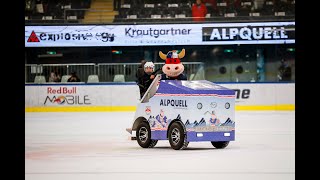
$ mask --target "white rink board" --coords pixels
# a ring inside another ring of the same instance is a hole
[[[38,106],[102,106],[134,106],[137,104],[139,96],[139,90],[138,86],[134,85],[42,85],[36,86],[25,86],[25,104],[27,107]],[[60,97],[60,102],[61,102],[65,99],[64,103],[60,103],[56,101]],[[68,90],[69,92],[65,91]]]
[[[295,84],[293,83],[287,83],[283,84],[277,83],[278,84],[268,83],[252,83],[244,84],[246,83],[242,83],[240,84],[220,84],[223,86],[232,89],[239,89],[240,91],[239,98],[237,98],[236,103],[236,104],[241,105],[271,105],[290,104],[294,105],[295,103]],[[245,89],[250,90],[250,94],[248,95],[243,95]]]
[[[33,107],[64,106],[136,106],[139,101],[139,90],[138,86],[134,84],[120,85],[106,85],[102,84],[94,85],[74,85],[57,84],[53,85],[25,85],[25,103],[26,107]],[[236,100],[236,105],[252,106],[257,105],[295,105],[295,83],[243,83],[227,84],[221,83],[222,86],[232,89],[238,89],[240,94]],[[61,88],[66,88],[71,91],[74,87],[76,92],[64,93],[49,91],[48,88],[52,90],[58,90]],[[60,103],[65,99],[67,100],[63,103],[59,104],[57,99],[61,96]],[[52,101],[57,100],[56,103]]]

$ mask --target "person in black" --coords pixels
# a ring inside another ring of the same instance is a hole
[[[67,82],[80,82],[80,78],[77,76],[76,72],[72,72],[71,75],[71,76],[68,80]]]
[[[291,78],[292,72],[291,68],[286,60],[282,59],[281,62],[281,64],[279,68],[278,67],[279,72],[279,76],[278,74],[279,81],[291,81]]]
[[[141,63],[138,68],[136,74],[136,82],[139,87],[140,92],[140,96],[142,94],[144,90],[144,86],[142,81],[142,77],[143,77],[145,73],[144,70],[144,65],[146,62],[146,60],[141,60]]]
[[[145,93],[148,89],[152,82],[155,77],[154,70],[154,64],[151,62],[146,62],[144,65],[144,73],[139,79],[140,85],[142,85],[138,87],[141,87],[140,92],[140,98],[142,98],[143,97]]]

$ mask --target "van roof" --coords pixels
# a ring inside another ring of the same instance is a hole
[[[159,87],[156,93],[159,94],[207,94],[228,95],[235,95],[235,91],[216,84],[206,80],[191,81],[187,81],[181,80],[183,81],[171,80],[161,80],[160,83]]]

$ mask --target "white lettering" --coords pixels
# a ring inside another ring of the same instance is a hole
[[[273,29],[273,38],[275,39],[279,39],[280,37],[278,31],[276,27],[271,28]]]
[[[241,27],[239,34],[240,32],[240,37],[243,39],[252,40],[251,37],[252,33],[250,29],[246,27],[242,28]]]
[[[257,28],[253,28],[253,38],[256,39],[262,39],[263,35],[263,28],[259,28],[259,32],[257,32]]]
[[[271,31],[271,27],[266,27],[264,30],[264,38],[267,39],[271,39],[271,36],[270,36],[272,32]]]
[[[230,39],[234,39],[234,38],[239,32],[240,31],[236,28],[230,28],[229,32],[230,30]]]
[[[283,38],[288,38],[288,37],[285,33],[285,28],[283,27],[281,27],[280,33],[280,37]]]
[[[219,32],[218,29],[213,29],[212,34],[211,32],[210,40],[214,40],[216,38],[219,40],[221,40],[221,37]]]
[[[226,29],[224,27],[222,30],[222,39],[229,39],[228,35],[227,37]]]

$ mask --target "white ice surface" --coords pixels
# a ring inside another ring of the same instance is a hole
[[[169,180],[173,179],[194,180],[214,179],[225,180],[295,180],[295,112],[264,111],[256,112],[249,112],[237,111],[235,119],[236,125],[236,140],[231,142],[226,149],[215,149],[210,142],[191,142],[186,150],[172,150],[168,141],[159,141],[155,147],[150,149],[143,149],[134,141],[128,140],[129,133],[124,129],[130,126],[134,112],[117,112],[85,113],[81,112],[73,113],[26,113],[25,126],[25,180],[110,180],[130,179],[134,180],[143,179]]]

